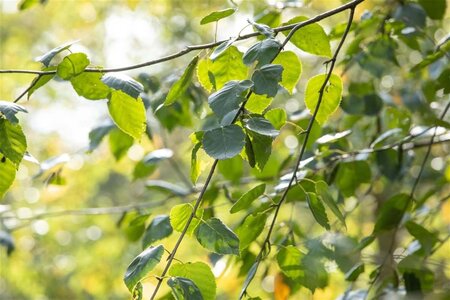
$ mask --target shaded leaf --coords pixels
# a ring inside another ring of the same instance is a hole
[[[9,121],[14,124],[19,122],[17,121],[19,121],[15,115],[19,112],[23,112],[27,113],[28,112],[23,106],[16,104],[12,102],[2,101],[0,99],[0,117],[3,116]]]
[[[267,214],[261,214],[255,215],[249,214],[245,219],[242,224],[239,225],[236,229],[236,234],[239,239],[239,246],[241,253],[245,249],[254,241],[255,241],[264,229],[267,218]]]
[[[250,65],[256,61],[258,61],[258,66],[262,66],[271,63],[278,53],[281,45],[277,40],[270,38],[271,39],[266,39],[254,45],[247,50],[243,57],[243,61],[245,65]]]
[[[290,245],[285,247],[281,247],[279,251],[276,256],[277,261],[280,268],[283,273],[290,278],[294,279],[300,277],[304,275],[304,271],[301,264],[301,261],[304,255],[294,246]]]
[[[164,160],[169,159],[173,156],[173,152],[171,149],[164,148],[158,149],[151,152],[144,156],[142,160],[137,163],[134,169],[133,174],[134,179],[141,178],[151,175],[156,169],[159,162]]]
[[[202,246],[207,249],[213,252],[220,254],[230,254],[239,255],[239,240],[237,236],[225,225],[217,218],[211,218],[207,220],[202,222],[201,223],[196,230],[195,234],[197,239]]]
[[[209,105],[216,115],[221,119],[226,115],[232,111],[239,108],[239,104],[245,99],[242,94],[254,84],[250,80],[238,81],[232,80],[225,84],[222,89],[216,92],[209,96],[208,101]]]
[[[199,289],[193,281],[187,278],[179,277],[172,277],[168,280],[167,284],[171,287],[173,296],[177,300],[202,300],[203,298],[201,293]]]
[[[278,90],[278,84],[281,80],[283,69],[284,68],[280,65],[267,64],[258,69],[255,70],[252,76],[252,80],[254,83],[253,87],[253,91],[257,94],[262,95],[266,95],[269,97],[273,97],[277,94]]]
[[[108,121],[104,124],[99,126],[93,129],[89,132],[89,144],[88,151],[90,152],[96,149],[100,144],[103,139],[110,131],[116,127],[112,122],[113,121]]]
[[[323,227],[328,230],[330,230],[330,227],[327,215],[325,209],[325,208],[321,201],[317,196],[315,193],[307,193],[307,197],[306,197],[308,205],[316,221]]]
[[[276,129],[273,126],[271,122],[262,117],[252,117],[248,119],[247,118],[244,122],[245,124],[245,128],[249,130],[264,136],[266,136],[274,138],[278,136],[280,132]]]
[[[211,130],[205,132],[202,142],[205,152],[210,156],[216,159],[226,159],[231,158],[239,154],[244,146],[245,142],[245,135],[241,127],[233,124],[221,127]]]
[[[117,161],[121,159],[127,152],[129,148],[133,145],[134,142],[132,137],[119,130],[115,128],[110,131],[109,136],[109,142],[110,150],[114,156]]]
[[[35,60],[42,63],[45,67],[49,67],[49,65],[52,59],[59,53],[67,49],[72,45],[79,41],[71,41],[55,48],[46,53],[41,56],[35,58]]]
[[[9,232],[3,231],[5,230],[0,230],[0,246],[2,246],[6,248],[6,252],[8,256],[14,251],[15,247],[14,241],[12,237]],[[0,192],[0,200],[2,196],[2,195]]]
[[[404,214],[407,210],[409,206],[411,201],[409,196],[405,194],[397,194],[389,199],[383,203],[381,208],[378,214],[373,233],[378,235],[378,233],[396,228],[399,224]]]
[[[421,246],[424,251],[426,255],[429,255],[435,244],[439,242],[439,240],[437,236],[433,233],[428,230],[424,227],[410,220],[405,225],[406,228],[410,234],[420,242]]]
[[[144,234],[142,241],[142,246],[144,249],[151,245],[156,241],[160,240],[167,237],[171,235],[173,231],[172,227],[170,223],[170,219],[168,215],[160,215],[155,217],[147,227]]]
[[[190,191],[178,185],[162,180],[147,180],[145,184],[146,188],[150,190],[156,190],[165,193],[171,194],[182,197],[189,195]]]
[[[198,56],[196,56],[189,64],[180,78],[174,83],[166,97],[164,104],[165,105],[170,105],[174,103],[176,101],[184,94],[191,83],[194,72],[198,62]]]
[[[446,4],[446,0],[418,0],[419,4],[423,7],[427,14],[431,19],[437,19],[435,20],[443,19],[443,18],[445,14],[447,5]]]
[[[327,184],[323,181],[317,181],[315,186],[317,195],[321,197],[320,198],[330,209],[333,213],[344,226],[347,227],[346,224],[344,216],[340,210],[337,204],[329,192],[329,189]]]
[[[108,73],[102,77],[101,81],[109,87],[122,92],[136,99],[138,98],[140,94],[144,89],[142,84],[130,77],[126,75],[122,74],[118,74]]]
[[[28,100],[30,96],[38,89],[43,86],[47,83],[52,79],[54,78],[55,74],[50,74],[48,75],[40,75],[34,78],[32,83],[32,87],[28,90],[27,96]],[[51,67],[47,67],[42,69],[42,71],[52,71],[56,70],[56,67],[52,66]]]

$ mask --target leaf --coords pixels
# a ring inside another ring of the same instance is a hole
[[[253,113],[260,114],[262,114],[266,109],[272,102],[273,98],[265,96],[266,95],[260,95],[253,93],[252,93],[249,98],[247,102],[246,101],[245,109]]]
[[[249,131],[250,143],[247,141],[246,145],[251,144],[253,154],[252,154],[255,161],[255,165],[261,172],[264,168],[271,154],[273,138],[268,136],[262,135],[258,133]]]
[[[268,111],[264,114],[264,118],[268,120],[272,125],[275,129],[280,130],[282,126],[283,127],[286,122],[287,118],[286,112],[284,109],[280,108],[275,108]]]
[[[150,190],[156,190],[165,193],[171,194],[182,197],[189,195],[191,191],[184,188],[178,185],[162,180],[147,180],[145,184],[146,188]]]
[[[267,38],[273,38],[274,36],[274,30],[269,26],[265,24],[261,24],[248,20],[249,23],[252,24],[253,28],[261,34],[265,36]]]
[[[143,85],[129,76],[122,74],[118,74],[108,73],[102,77],[101,81],[108,86],[118,91],[121,91],[136,99],[139,97],[140,93],[144,91]]]
[[[291,95],[294,89],[300,78],[302,71],[302,66],[301,62],[298,57],[294,52],[290,51],[281,51],[277,56],[272,63],[275,65],[281,65],[283,69],[282,78],[280,83]]]
[[[32,87],[28,90],[27,96],[28,100],[30,96],[38,89],[43,86],[47,83],[52,79],[54,78],[55,74],[49,74],[47,75],[40,75],[34,78],[32,83]],[[47,67],[42,69],[42,71],[52,71],[56,70],[56,67],[52,66],[51,67]]]
[[[161,245],[154,247],[150,247],[137,256],[130,264],[127,269],[124,277],[124,281],[126,285],[130,292],[132,292],[135,286],[159,263],[164,252],[164,247]]]
[[[173,231],[173,229],[170,223],[170,219],[168,215],[160,215],[155,217],[147,227],[144,234],[142,241],[142,246],[144,249],[151,245],[156,241],[160,240],[167,237],[171,235]]]
[[[133,178],[136,179],[145,177],[151,175],[156,169],[158,163],[164,160],[169,159],[173,156],[173,152],[171,149],[164,148],[158,149],[153,151],[149,153],[140,161],[136,165],[133,172]]]
[[[246,130],[247,129],[254,132],[264,136],[266,136],[274,138],[278,136],[280,132],[274,128],[271,122],[262,117],[252,117],[248,119],[247,118],[244,122]]]
[[[331,195],[330,195],[328,186],[326,182],[324,181],[317,181],[315,185],[317,194],[322,200],[330,209],[333,213],[344,226],[347,227],[346,224],[344,216],[340,210],[337,204]]]
[[[342,92],[342,82],[340,77],[334,74],[332,74],[323,92],[323,95],[319,110],[316,117],[316,121],[322,126],[328,119],[337,109],[341,100]],[[311,114],[314,112],[318,103],[320,95],[319,92],[327,76],[326,74],[322,74],[310,78],[307,84],[305,94],[305,103]]]
[[[404,214],[408,209],[411,203],[409,195],[403,194],[397,194],[389,199],[383,203],[381,208],[378,214],[373,233],[377,234],[383,231],[387,231],[396,228],[399,224],[402,219]]]
[[[206,221],[201,222],[201,223],[196,230],[195,234],[197,239],[202,246],[207,249],[218,254],[230,254],[239,255],[239,240],[237,236],[225,225],[217,218],[211,218]]]
[[[338,169],[335,180],[335,183],[339,189],[342,194],[347,197],[353,196],[355,191],[361,184],[370,182],[371,178],[371,171],[370,167],[368,163],[364,161],[354,161],[350,162],[346,162],[338,164]]]
[[[250,80],[238,81],[232,80],[224,85],[222,89],[216,92],[209,96],[208,103],[211,108],[217,116],[221,119],[226,115],[232,111],[239,108],[239,104],[245,99],[242,94],[254,84]]]
[[[189,64],[180,78],[174,83],[166,97],[164,104],[166,106],[173,104],[176,101],[184,94],[191,83],[194,72],[198,62],[198,56],[195,56]]]
[[[408,27],[417,27],[422,30],[426,25],[426,14],[422,7],[416,3],[406,3],[397,7],[393,14],[393,18],[404,23]],[[433,4],[433,10],[435,8]],[[432,1],[433,3],[436,1]]]
[[[108,120],[106,123],[95,128],[89,132],[89,144],[88,151],[90,152],[96,149],[100,144],[103,139],[112,129],[116,128],[116,126],[112,123],[113,122]]]
[[[406,228],[410,234],[420,242],[421,246],[424,251],[426,255],[430,255],[432,250],[436,243],[440,242],[439,241],[438,237],[433,233],[428,230],[424,227],[410,220],[405,225]]]
[[[213,61],[208,60],[208,71],[206,79],[207,78],[212,86],[217,90],[220,90],[227,83],[232,80],[243,80],[247,79],[248,70],[242,60],[243,54],[235,46],[231,46],[222,53],[222,54]]]
[[[90,61],[85,53],[73,53],[64,57],[61,63],[58,64],[57,71],[57,75],[64,80],[68,80],[73,77],[83,72],[90,63]]]
[[[90,100],[107,99],[111,91],[110,87],[101,80],[103,75],[97,72],[84,72],[75,76],[70,79],[72,86],[78,95]]]
[[[135,139],[140,139],[145,130],[146,120],[146,112],[141,98],[135,99],[122,91],[116,90],[118,91],[112,91],[108,102],[108,106],[109,112],[112,118],[115,123],[121,130],[129,135]]]
[[[281,45],[276,39],[269,38],[257,43],[248,49],[246,53],[244,54],[243,59],[244,64],[249,65],[253,64],[256,61],[258,61],[257,67],[262,66],[271,63],[277,55],[281,46]]]
[[[109,142],[110,150],[117,161],[118,161],[127,153],[128,149],[132,146],[134,142],[132,137],[124,133],[116,128],[115,128],[110,131],[109,136]]]
[[[45,4],[48,0],[22,0],[19,5],[19,10],[25,10],[30,8],[37,4],[41,4],[41,5]]]
[[[235,38],[230,38],[230,39],[222,43],[219,46],[218,45],[210,56],[210,59],[214,61],[217,57],[218,57],[234,43],[237,39],[237,37],[233,37]]]
[[[14,163],[7,158],[3,157],[1,158],[0,159],[0,200],[3,198],[6,192],[10,187],[13,183],[16,175],[16,167]]]
[[[226,159],[234,157],[240,153],[245,144],[245,134],[240,126],[234,124],[221,127],[211,130],[205,132],[202,142],[204,150],[207,154],[215,159]]]
[[[276,256],[277,261],[280,268],[283,273],[291,279],[295,279],[304,275],[304,271],[301,265],[301,261],[304,255],[294,246],[290,245],[285,247],[281,247],[279,251]]]
[[[213,22],[215,22],[219,20],[227,17],[230,16],[236,12],[236,9],[232,8],[228,8],[223,10],[215,11],[202,18],[200,22],[201,25],[207,24]]]
[[[324,207],[321,201],[316,195],[315,193],[311,193],[309,192],[306,197],[308,205],[316,221],[323,227],[328,230],[330,230],[330,227],[327,215]]]
[[[239,183],[240,180],[243,174],[243,163],[242,158],[238,155],[234,157],[229,159],[224,160],[220,160],[218,164],[219,171],[223,176],[225,179],[229,180],[234,183]]]
[[[202,145],[201,143],[197,143],[193,148],[191,154],[191,169],[190,176],[192,183],[196,183],[201,173],[201,160],[198,159],[197,154],[199,150],[200,148],[201,150]]]
[[[192,213],[193,209],[192,205],[188,203],[180,204],[173,207],[170,212],[170,222],[174,230],[179,231],[177,232],[182,232],[186,224],[189,217]],[[192,219],[192,220],[186,233],[190,236],[201,222],[201,218],[203,214],[203,209],[198,209],[196,213],[196,217]]]
[[[67,49],[72,45],[79,41],[71,41],[55,48],[46,53],[41,56],[35,58],[35,60],[42,63],[45,67],[49,67],[49,65],[52,59],[59,53]]]
[[[265,193],[266,184],[263,183],[256,186],[251,189],[240,197],[236,203],[230,208],[230,213],[232,214],[241,211],[241,210],[249,208],[252,202]]]
[[[133,287],[132,296],[132,300],[142,300],[143,296],[143,287],[141,283],[142,282],[138,282],[134,288]]]
[[[340,132],[331,134],[327,134],[322,136],[317,140],[316,141],[317,144],[327,144],[332,143],[340,139],[349,135],[353,131],[349,130],[347,130]]]
[[[203,300],[202,294],[199,289],[194,283],[194,282],[189,279],[181,277],[172,277],[168,280],[167,284],[171,287],[173,296],[177,300]]]
[[[269,97],[273,97],[277,94],[278,90],[278,82],[281,81],[281,76],[284,68],[280,65],[275,65],[269,64],[263,66],[259,69],[255,70],[252,76],[252,80],[254,83],[253,87],[253,91],[257,94],[262,95],[266,95]]]
[[[25,136],[20,125],[12,123],[6,119],[0,117],[0,155],[2,154],[12,162],[18,167],[18,166],[22,160],[26,150],[27,144]]]
[[[15,115],[19,112],[23,112],[28,113],[28,111],[22,106],[11,102],[3,101],[0,100],[0,117],[3,116],[10,122],[14,124],[19,122],[17,121],[19,121]]]
[[[296,31],[291,38],[290,41],[292,43],[300,49],[306,52],[313,54],[330,58],[332,56],[331,52],[331,48],[329,38],[322,27],[318,24],[314,23],[301,28]],[[302,22],[308,20],[308,18],[304,16],[299,16],[294,18],[283,24],[284,25],[288,25]],[[287,36],[288,32],[282,32]]]
[[[243,298],[248,287],[252,281],[255,276],[257,269],[259,265],[260,261],[255,261],[248,272],[245,280],[238,298],[241,299]]]
[[[238,226],[236,230],[236,233],[239,239],[239,247],[241,252],[247,248],[253,241],[255,241],[264,229],[267,218],[267,214],[259,214],[255,216],[253,215],[248,215],[245,219],[243,223]]]
[[[214,86],[211,79],[210,80],[210,76],[213,76],[210,70],[210,68],[213,62],[210,59],[206,58],[202,58],[204,59],[200,59],[197,65],[197,71],[196,75],[199,82],[203,87],[206,91],[211,92],[214,87]]]
[[[364,273],[365,268],[364,264],[360,262],[361,263],[358,263],[345,273],[345,280],[353,282],[356,281],[360,274]]]
[[[169,272],[170,276],[174,276],[181,277],[189,279],[197,286],[200,291],[204,300],[212,300],[216,299],[216,286],[215,277],[208,265],[202,262],[195,262],[193,263],[187,263],[183,264],[181,263],[175,264],[170,268]]]

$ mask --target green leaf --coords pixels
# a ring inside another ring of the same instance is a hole
[[[348,197],[353,196],[355,191],[361,184],[370,182],[371,178],[371,171],[370,167],[367,162],[363,161],[354,161],[350,162],[346,162],[338,164],[338,170],[336,176],[335,182],[340,191],[344,196]]]
[[[95,128],[89,132],[89,144],[88,151],[90,152],[96,149],[100,144],[103,139],[112,129],[116,128],[116,126],[110,121],[106,122],[106,123]]]
[[[389,199],[383,203],[381,208],[378,214],[373,233],[377,234],[383,231],[387,231],[396,228],[399,224],[402,219],[404,214],[408,209],[411,203],[409,195],[403,194],[397,194]]]
[[[230,208],[230,213],[232,214],[241,211],[241,210],[249,208],[252,202],[264,194],[266,186],[267,185],[263,183],[256,186],[251,189],[240,197],[236,203]]]
[[[129,135],[135,139],[140,139],[145,130],[146,120],[146,112],[141,98],[135,99],[122,91],[116,90],[118,91],[112,91],[108,102],[108,106],[109,112],[112,118],[115,123],[121,130]]]
[[[124,277],[124,281],[126,285],[130,292],[132,292],[135,286],[159,263],[164,252],[164,247],[161,245],[155,247],[151,247],[145,250],[134,259],[128,267]]]
[[[0,117],[3,116],[10,122],[14,124],[18,123],[19,120],[17,119],[16,114],[19,112],[23,112],[27,113],[28,112],[23,106],[16,104],[12,102],[2,101],[0,99]]]
[[[258,215],[249,215],[245,218],[244,222],[237,227],[236,232],[239,239],[239,246],[241,253],[245,249],[254,241],[255,241],[264,229],[267,218],[267,214],[260,214]]]
[[[12,123],[6,119],[0,117],[0,154],[2,154],[12,162],[18,167],[18,166],[22,160],[26,150],[27,144],[25,136],[20,125]]]
[[[248,272],[245,280],[238,298],[241,299],[243,298],[248,287],[252,281],[256,273],[260,262],[259,261],[255,261],[251,267]]]
[[[132,300],[142,300],[143,296],[143,287],[141,283],[142,282],[138,282],[133,289],[132,293],[131,291],[132,296]]]
[[[341,100],[343,85],[340,77],[334,74],[332,74],[323,92],[323,95],[319,110],[316,117],[316,121],[322,126],[328,119],[337,109]],[[305,94],[305,103],[311,114],[315,111],[317,104],[318,106],[319,96],[320,96],[319,92],[327,76],[326,74],[322,74],[310,78],[307,84]]]
[[[4,195],[13,183],[15,178],[16,172],[16,165],[6,157],[2,157],[1,159],[0,157],[0,201],[4,196]]]
[[[201,293],[203,299],[208,300],[212,300],[216,299],[216,286],[215,277],[208,265],[202,262],[196,262],[192,263],[187,263],[183,264],[181,263],[175,264],[170,268],[169,272],[170,276],[183,277],[191,280],[197,286]]]
[[[42,63],[45,67],[49,67],[49,65],[52,59],[59,53],[67,49],[72,45],[78,41],[72,41],[67,43],[66,43],[53,49],[39,57],[35,58],[35,60]]]
[[[262,114],[265,110],[272,102],[273,98],[265,96],[266,95],[260,95],[253,93],[252,93],[249,98],[247,102],[246,101],[245,109],[253,113],[260,114]]]
[[[301,261],[304,255],[295,246],[289,245],[281,248],[277,254],[276,258],[279,266],[282,272],[291,279],[295,279],[304,275],[304,271],[301,264]]]
[[[274,138],[278,136],[280,132],[274,128],[271,122],[262,117],[251,117],[251,118],[244,120],[245,126],[245,128],[253,132],[257,133],[261,135],[270,137]]]
[[[173,156],[173,152],[171,149],[164,148],[158,149],[153,151],[149,153],[140,161],[136,165],[133,172],[133,178],[136,179],[145,177],[151,175],[156,169],[159,162],[164,160],[169,159]]]
[[[90,100],[107,99],[111,91],[110,87],[105,84],[101,79],[103,75],[101,73],[93,72],[84,72],[80,74],[71,78],[70,81],[74,89],[78,95]]]
[[[30,96],[38,89],[43,86],[47,83],[52,79],[54,78],[55,74],[51,74],[47,75],[40,75],[34,78],[32,84],[32,86],[30,90],[28,90],[27,96],[28,100]],[[47,67],[42,69],[42,71],[52,71],[56,70],[56,67],[52,66],[51,67]]]
[[[200,149],[201,149],[202,145],[201,143],[197,143],[193,148],[191,154],[191,169],[190,176],[192,183],[196,183],[201,173],[201,160],[198,159],[197,154]]]
[[[273,59],[277,56],[281,45],[277,40],[270,38],[257,43],[248,49],[246,53],[244,54],[243,59],[244,64],[249,65],[253,64],[256,60],[258,62],[257,66],[262,66],[271,63]]]
[[[216,90],[220,90],[225,84],[232,80],[243,80],[247,79],[248,68],[244,64],[242,60],[243,54],[235,46],[231,46],[222,53],[222,54],[213,61],[208,60],[208,71],[205,78],[200,82],[206,81],[207,78],[210,83]],[[204,85],[205,89],[207,87]]]
[[[198,227],[195,233],[197,239],[202,246],[207,249],[213,252],[220,254],[230,254],[239,255],[239,240],[237,236],[225,225],[217,218],[211,218],[206,221],[202,222]]]
[[[167,284],[171,287],[173,296],[177,300],[203,300],[202,294],[199,289],[192,280],[186,278],[180,277],[172,277],[168,280]]]
[[[142,245],[144,249],[151,245],[156,241],[160,240],[167,237],[171,235],[173,231],[173,229],[170,223],[170,219],[168,215],[159,215],[154,218],[148,226],[145,231],[142,241]]]
[[[48,0],[22,0],[19,5],[19,10],[25,10],[30,8],[37,4],[41,4],[41,5],[45,4]]]
[[[188,203],[180,204],[173,207],[170,212],[170,222],[174,230],[179,231],[177,232],[182,232],[193,210],[193,206]],[[203,214],[203,209],[198,209],[196,213],[196,217],[192,219],[192,220],[186,233],[190,236],[201,222],[201,218]]]
[[[115,129],[111,130],[110,134],[109,135],[109,142],[110,150],[114,156],[117,161],[121,159],[127,152],[128,150],[133,144],[134,143],[133,138],[119,130],[115,128]]]
[[[273,97],[277,94],[278,90],[278,84],[281,80],[283,69],[284,68],[280,65],[267,64],[258,69],[255,70],[252,76],[252,81],[254,82],[253,91],[257,94],[262,95],[266,95],[269,97]]]
[[[216,159],[226,159],[234,157],[240,153],[245,144],[245,135],[241,127],[237,125],[233,124],[210,130],[205,132],[202,142],[205,152],[210,156]]]
[[[192,59],[192,60],[187,67],[182,75],[177,82],[174,83],[166,97],[164,104],[165,105],[167,106],[172,104],[176,101],[184,94],[191,83],[194,72],[198,62],[198,56],[197,56]]]
[[[211,92],[214,87],[213,83],[211,81],[210,76],[213,76],[210,70],[211,67],[213,63],[210,59],[204,58],[198,62],[197,67],[197,71],[196,75],[199,82],[203,87],[206,91]]]
[[[201,25],[207,24],[213,22],[215,22],[219,20],[227,17],[230,16],[235,13],[236,9],[234,8],[230,8],[222,10],[219,11],[215,11],[209,14],[203,18],[202,19],[200,22]]]
[[[248,80],[240,81],[232,80],[225,84],[222,89],[216,92],[209,96],[208,101],[209,105],[216,115],[221,119],[226,115],[232,111],[239,108],[240,103],[245,100],[244,96],[242,94],[254,84]]]
[[[242,158],[238,155],[234,157],[229,159],[224,160],[220,160],[218,164],[219,172],[228,180],[229,180],[234,183],[238,183],[240,180],[243,174],[243,163]]]
[[[314,23],[301,28],[296,31],[290,40],[293,44],[303,51],[313,54],[330,58],[332,56],[331,52],[331,48],[329,38],[322,27],[318,24]],[[299,16],[294,18],[283,24],[283,25],[287,25],[291,24],[298,23],[308,20],[308,18],[304,16]],[[286,36],[289,32],[283,32]]]
[[[360,274],[364,273],[365,268],[363,263],[359,262],[361,263],[358,263],[348,271],[345,274],[345,280],[353,282],[356,281]]]
[[[433,248],[439,241],[438,237],[433,233],[428,230],[424,227],[410,220],[405,225],[406,228],[410,234],[420,242],[421,246],[424,251],[426,255],[430,255]]]
[[[64,80],[68,80],[73,77],[83,72],[90,63],[90,61],[85,53],[73,53],[66,56],[58,66],[57,69],[57,75]]]
[[[217,57],[218,57],[234,43],[237,39],[237,37],[233,37],[235,38],[230,38],[230,39],[222,43],[219,46],[218,45],[210,56],[210,59],[214,61]]]
[[[144,91],[143,85],[129,76],[122,74],[118,74],[108,73],[102,77],[101,81],[108,86],[118,91],[121,91],[136,99],[139,97],[140,93]]]
[[[316,195],[315,193],[307,193],[307,197],[306,197],[308,205],[316,221],[323,227],[328,230],[330,230],[330,227],[327,215],[325,209],[325,208],[321,201]]]
[[[281,51],[277,56],[272,63],[275,64],[281,65],[283,68],[282,78],[280,83],[291,95],[294,89],[300,78],[302,71],[302,66],[301,62],[298,57],[294,52],[290,51]]]
[[[326,182],[324,181],[317,181],[315,186],[317,195],[321,198],[324,203],[328,206],[333,213],[344,226],[347,227],[346,224],[345,219],[337,204],[329,192],[329,188]]]
[[[146,188],[149,190],[154,190],[167,194],[175,195],[177,196],[184,197],[190,194],[192,192],[191,191],[185,188],[175,184],[162,180],[147,180],[145,184]]]
[[[268,136],[262,135],[251,131],[247,133],[249,133],[250,141],[256,166],[258,170],[262,171],[264,168],[271,154],[273,138]]]
[[[268,111],[264,114],[264,118],[268,120],[272,125],[275,129],[280,130],[282,126],[283,127],[287,120],[287,116],[285,110],[281,108],[276,108]]]

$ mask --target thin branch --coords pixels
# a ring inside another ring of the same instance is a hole
[[[305,138],[301,147],[296,163],[295,168],[288,185],[284,191],[282,196],[276,207],[272,221],[267,234],[260,251],[256,258],[253,266],[254,266],[253,276],[246,278],[246,284],[243,288],[238,299],[242,299],[246,292],[249,285],[253,279],[261,262],[263,259],[266,252],[266,248],[267,246],[270,252],[270,240],[280,209],[286,198],[288,193],[296,178],[296,174],[301,162],[306,149],[306,146],[309,139],[310,133],[322,102],[325,90],[331,77],[338,55],[349,32],[353,21],[355,7],[362,1],[352,2],[353,6],[349,7],[350,11],[346,29],[333,56],[329,62],[330,63],[330,67],[326,77],[319,91],[319,96],[317,104],[311,117],[306,131],[305,132]],[[287,37],[287,39],[294,34],[294,28]]]

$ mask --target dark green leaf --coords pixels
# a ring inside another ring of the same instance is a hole
[[[14,181],[16,174],[16,165],[7,158],[3,157],[4,156],[0,154],[0,166],[0,200],[1,200],[6,192],[12,184]]]
[[[254,82],[253,91],[257,94],[262,95],[266,95],[269,97],[273,97],[277,94],[278,90],[278,82],[280,82],[282,78],[283,67],[280,65],[276,65],[268,64],[270,65],[265,65],[260,68],[255,70],[252,76],[252,81]]]
[[[325,209],[325,208],[321,201],[316,195],[315,193],[307,193],[307,202],[310,209],[316,221],[323,227],[328,230],[330,230],[330,227],[327,215]]]
[[[356,281],[360,274],[364,273],[365,268],[363,263],[358,263],[350,269],[345,275],[345,280],[353,282]]]
[[[15,248],[14,241],[12,237],[9,232],[3,231],[5,230],[0,230],[0,246],[2,246],[6,248],[6,252],[8,256],[13,252]],[[0,192],[0,201],[2,196],[2,195]]]
[[[271,122],[262,117],[252,117],[250,118],[245,120],[245,128],[249,130],[264,136],[266,136],[274,138],[278,136],[280,132],[274,128]]]
[[[8,119],[0,118],[0,154],[3,158],[3,155],[11,161],[18,167],[25,153],[27,146],[27,144],[25,136],[20,125],[11,123]]]
[[[74,89],[78,95],[90,100],[107,99],[111,91],[110,87],[103,83],[102,78],[102,74],[97,72],[84,72],[80,74],[71,78],[70,81]]]
[[[277,56],[272,63],[276,65],[277,64],[282,66],[283,68],[282,78],[280,83],[291,95],[294,89],[300,78],[302,71],[302,66],[301,62],[298,57],[294,52],[290,51],[281,51]]]
[[[271,154],[273,138],[253,132],[249,132],[252,147],[253,155],[255,162],[256,167],[261,171],[263,170]]]
[[[345,221],[345,219],[337,204],[329,192],[329,189],[327,184],[323,181],[317,181],[315,187],[316,185],[316,190],[317,194],[322,200],[330,209],[333,213],[345,227],[347,227]]]
[[[191,155],[191,170],[190,175],[191,181],[195,184],[197,181],[201,173],[201,160],[198,159],[197,154],[199,150],[200,150],[202,146],[201,142],[197,143],[196,143],[192,150]]]
[[[198,62],[198,56],[196,56],[189,64],[180,78],[174,83],[166,97],[164,104],[165,106],[170,105],[174,103],[176,101],[184,94],[191,83],[194,72]]]
[[[171,287],[173,296],[177,300],[203,300],[202,294],[199,289],[191,279],[180,277],[172,277],[168,280],[167,284]]]
[[[167,237],[171,235],[173,231],[172,227],[170,223],[170,219],[168,215],[160,215],[155,217],[147,227],[142,240],[142,245],[144,249],[151,245],[156,241],[160,240]]]
[[[250,80],[238,81],[233,80],[225,84],[222,89],[216,92],[209,96],[208,101],[209,105],[216,115],[221,119],[226,115],[232,111],[239,108],[239,104],[245,99],[242,94],[254,84]]]
[[[213,22],[215,22],[219,20],[227,17],[235,13],[236,9],[232,8],[228,8],[228,9],[221,10],[219,11],[215,11],[209,14],[203,18],[202,19],[200,22],[201,25],[207,24]]]
[[[424,10],[423,10],[421,6],[415,3],[407,3],[402,5],[398,5],[393,15],[394,18],[405,23],[406,26],[423,28],[426,24],[426,14]]]
[[[226,159],[231,158],[239,154],[244,146],[245,142],[245,135],[241,127],[233,124],[221,127],[211,130],[205,132],[202,143],[204,149],[208,155],[216,159]]]
[[[428,230],[424,227],[412,221],[408,221],[405,225],[408,232],[420,242],[421,246],[424,251],[426,255],[429,255],[435,244],[439,242],[439,240],[437,236],[433,233]]]
[[[239,246],[241,253],[245,249],[254,241],[255,241],[264,229],[267,218],[267,214],[260,214],[256,215],[248,215],[243,222],[243,223],[238,226],[236,230],[236,233],[239,239]]]
[[[230,213],[232,214],[241,211],[241,210],[249,208],[252,202],[265,193],[266,184],[263,183],[258,185],[251,189],[240,197],[236,203],[230,208]]]
[[[248,272],[242,288],[240,294],[238,298],[240,299],[244,296],[244,292],[245,292],[255,276],[256,272],[260,262],[259,261],[255,261]]]
[[[174,230],[179,231],[177,232],[182,232],[187,223],[187,219],[188,220],[193,211],[193,206],[190,203],[180,204],[173,207],[170,212],[170,222]],[[196,213],[196,217],[192,219],[192,220],[186,233],[189,235],[191,235],[200,223],[203,213],[203,209],[198,209]]]
[[[211,218],[206,221],[202,222],[198,227],[195,233],[197,239],[202,246],[211,251],[220,254],[230,254],[239,255],[239,240],[237,236],[225,225],[217,218]]]
[[[89,132],[89,146],[88,151],[92,151],[96,149],[100,144],[103,139],[110,131],[116,127],[111,121],[108,121],[108,122],[95,128]]]
[[[258,61],[258,66],[262,66],[271,63],[278,53],[280,46],[281,46],[277,40],[269,38],[271,39],[266,39],[254,45],[247,50],[243,57],[243,61],[246,65],[250,65],[256,61]]]
[[[57,75],[64,80],[68,80],[84,71],[86,67],[90,64],[90,61],[85,53],[73,53],[68,55],[63,59],[61,63],[58,64],[57,71]]]
[[[101,81],[109,87],[119,91],[119,90],[127,94],[133,98],[137,99],[140,94],[144,90],[142,84],[130,77],[126,75],[122,74],[118,74],[108,73],[102,77]]]
[[[291,245],[281,248],[277,254],[276,258],[279,266],[281,270],[284,274],[290,278],[295,279],[304,275],[304,271],[301,264],[301,261],[304,255],[295,247]]]
[[[116,160],[120,160],[127,152],[129,148],[133,145],[134,142],[132,137],[124,133],[116,128],[113,128],[109,134],[109,142],[110,150],[114,156]]]
[[[378,214],[373,233],[377,234],[383,231],[387,231],[396,228],[399,224],[402,219],[404,214],[408,209],[410,205],[411,201],[409,196],[405,194],[397,194],[388,200],[383,203],[381,208]]]
[[[128,267],[124,277],[124,281],[130,292],[132,292],[137,283],[141,281],[159,262],[164,252],[164,247],[161,245],[155,247],[151,247],[145,250],[134,259]]]
[[[49,65],[52,59],[59,53],[67,49],[72,45],[78,41],[72,41],[57,47],[42,55],[34,59],[37,61],[42,63],[45,67],[49,67]]]
[[[190,279],[197,286],[201,293],[203,299],[208,300],[212,300],[216,299],[216,284],[214,275],[208,265],[202,262],[197,262],[193,263],[184,263],[186,264],[179,263],[172,266],[169,271],[169,275]]]
[[[431,19],[434,19],[438,20],[442,19],[445,15],[447,5],[446,4],[446,0],[419,0],[419,4],[423,7],[427,14]]]
[[[19,112],[23,112],[27,113],[28,112],[23,106],[16,104],[12,102],[2,101],[0,99],[0,117],[3,116],[9,121],[14,124],[19,122],[17,121],[19,121],[15,115]]]

